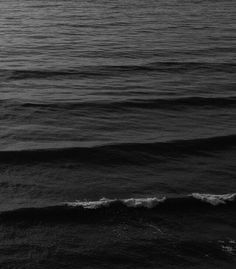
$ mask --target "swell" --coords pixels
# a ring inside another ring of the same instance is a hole
[[[210,212],[221,211],[225,212],[235,210],[236,202],[235,200],[236,194],[213,195],[209,194],[192,194],[187,196],[172,198],[145,198],[137,199],[133,198],[121,200],[110,200],[104,198],[98,201],[88,201],[82,202],[64,203],[52,206],[35,208],[21,208],[10,211],[1,212],[0,217],[0,223],[5,222],[15,222],[19,221],[34,222],[70,222],[72,221],[90,223],[107,222],[121,222],[125,220],[126,222],[136,219],[157,219],[157,214],[189,214],[189,212],[195,213]],[[93,205],[92,207],[88,204]]]
[[[204,154],[218,150],[222,150],[231,149],[236,146],[236,134],[212,137],[198,139],[184,140],[177,140],[164,142],[144,143],[131,143],[113,144],[90,147],[82,147],[60,148],[10,151],[0,151],[0,162],[32,162],[37,161],[44,162],[60,160],[77,160],[87,162],[91,162],[107,164],[116,163],[142,163],[154,159],[159,156],[187,154],[187,155]]]
[[[232,63],[218,63],[196,62],[156,62],[147,64],[139,65],[110,65],[92,66],[88,66],[78,67],[77,69],[59,70],[8,70],[0,69],[0,78],[4,80],[11,80],[30,79],[34,78],[38,79],[60,77],[77,78],[97,77],[101,76],[102,77],[118,75],[122,75],[128,73],[133,73],[158,72],[180,73],[187,72],[196,72],[194,71],[202,72],[206,71],[211,72],[221,72],[234,73],[236,70],[236,64]]]
[[[156,109],[165,109],[169,110],[174,109],[180,109],[196,107],[210,107],[217,108],[230,107],[236,107],[236,96],[207,97],[193,96],[191,97],[165,98],[161,98],[155,99],[156,98],[148,99],[136,99],[117,101],[112,101],[107,102],[103,101],[89,102],[50,102],[41,103],[31,102],[18,103],[7,100],[3,100],[0,104],[13,108],[19,107],[26,108],[33,108],[53,110],[71,110],[88,109],[97,110],[95,109],[104,110],[127,110],[131,108]]]

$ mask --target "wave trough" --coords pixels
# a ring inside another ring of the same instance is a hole
[[[78,67],[77,69],[59,70],[51,71],[53,70],[8,70],[0,69],[0,76],[1,80],[11,80],[34,79],[45,79],[58,77],[69,78],[77,78],[100,77],[117,76],[124,75],[132,73],[133,74],[149,72],[166,72],[170,73],[197,72],[219,72],[234,73],[236,70],[236,65],[232,63],[220,63],[198,62],[166,62],[157,62],[149,63],[141,65],[116,65],[86,66]]]
[[[236,146],[236,135],[230,135],[220,136],[186,140],[179,140],[162,142],[146,143],[132,143],[112,144],[90,147],[55,148],[49,149],[16,150],[14,151],[0,151],[0,161],[5,162],[18,161],[16,162],[48,161],[70,159],[87,162],[110,163],[116,163],[145,161],[145,159],[150,161],[157,156],[174,155],[181,155],[201,154],[209,152],[228,148],[232,148]]]
[[[213,97],[201,96],[186,96],[175,98],[161,98],[139,99],[134,99],[111,101],[98,101],[94,102],[90,101],[78,102],[74,101],[62,102],[31,102],[27,101],[21,102],[15,102],[8,100],[4,100],[0,101],[0,106],[6,109],[44,109],[56,111],[88,109],[95,110],[107,110],[111,111],[128,110],[132,108],[151,109],[163,109],[167,110],[178,109],[190,108],[203,107],[217,107],[221,108],[228,107],[234,107],[236,104],[236,96],[217,96]]]

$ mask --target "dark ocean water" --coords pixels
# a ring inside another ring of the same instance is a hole
[[[184,0],[180,1],[174,0],[56,0],[2,0],[0,4],[0,234],[0,268],[232,268],[236,267],[236,197],[236,3],[232,0]]]

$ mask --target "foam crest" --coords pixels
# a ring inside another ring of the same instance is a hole
[[[210,203],[210,204],[215,206],[220,204],[224,204],[229,201],[231,202],[235,200],[236,196],[236,193],[230,194],[225,194],[219,195],[213,194],[209,194],[193,193],[191,196],[204,202]]]
[[[134,207],[134,208],[138,207],[153,208],[159,204],[160,203],[165,201],[166,199],[165,197],[161,198],[153,197],[149,198],[139,198],[119,199],[121,200],[115,199],[111,199],[103,198],[97,201],[80,201],[70,202],[66,203],[67,205],[75,207],[81,206],[86,209],[95,209],[103,207],[109,207],[111,204],[119,202],[123,204],[128,207]]]
[[[80,206],[86,209],[96,209],[102,207],[106,207],[110,206],[111,203],[117,201],[115,200],[103,198],[97,201],[78,201],[78,200],[74,202],[67,202],[66,204],[70,206],[76,207]]]
[[[165,201],[167,197],[159,198],[153,197],[155,198],[139,198],[137,199],[133,198],[122,200],[122,203],[126,205],[128,207],[141,207],[152,208],[159,204],[160,203]]]

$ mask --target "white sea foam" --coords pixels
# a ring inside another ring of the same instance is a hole
[[[234,201],[236,198],[236,193],[230,194],[217,195],[215,194],[209,194],[193,193],[191,196],[195,198],[211,204],[215,206],[220,204],[224,204],[228,201]]]
[[[67,205],[72,206],[82,206],[83,208],[90,209],[94,209],[102,207],[106,207],[110,206],[111,203],[120,202],[128,207],[141,207],[152,208],[156,206],[158,204],[165,201],[166,198],[165,197],[161,198],[154,197],[152,198],[133,198],[117,200],[118,199],[109,199],[103,198],[97,201],[78,201],[66,203]]]
[[[224,246],[223,244],[222,249],[223,251],[228,253],[232,255],[235,255],[235,249],[231,246]]]

